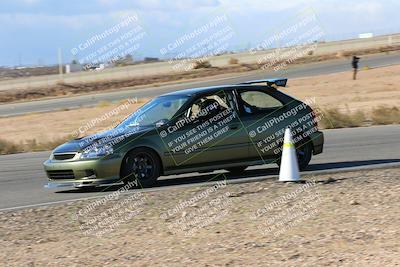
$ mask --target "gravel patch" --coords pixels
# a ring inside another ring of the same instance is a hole
[[[139,193],[132,190],[116,199],[117,191],[102,199],[81,201],[66,204],[0,213],[0,261],[2,266],[400,266],[400,168],[383,169],[310,176],[302,176],[306,183],[280,183],[272,179],[260,182],[228,185],[222,181],[214,186],[173,189],[166,191]]]

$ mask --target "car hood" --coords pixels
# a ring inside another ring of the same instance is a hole
[[[150,130],[153,127],[145,126],[140,126],[136,127],[129,127],[124,129],[120,129],[116,128],[98,133],[75,139],[61,145],[54,149],[53,153],[79,152],[90,146],[96,145],[96,144],[100,145],[109,143],[116,139],[121,141],[125,138]]]

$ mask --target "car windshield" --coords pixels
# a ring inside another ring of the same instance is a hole
[[[119,125],[116,127],[124,127],[122,128],[140,126],[153,125],[160,121],[169,121],[189,98],[189,96],[179,95],[173,95],[169,96],[161,96],[154,99],[147,103],[127,118]]]

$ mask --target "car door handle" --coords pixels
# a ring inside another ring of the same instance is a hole
[[[232,130],[238,129],[239,127],[239,125],[237,124],[233,124],[228,126],[230,127],[229,128]]]

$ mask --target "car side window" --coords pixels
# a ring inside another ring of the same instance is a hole
[[[230,106],[226,92],[222,92],[210,95],[201,97],[195,101],[189,109],[187,113],[187,117],[192,118],[199,118],[205,116],[210,117],[229,108]]]
[[[250,91],[242,91],[239,93],[243,103],[243,109],[246,114],[251,114],[258,113],[269,110],[282,107],[283,105],[281,102],[272,96],[265,92],[259,91],[252,91],[248,90]]]

